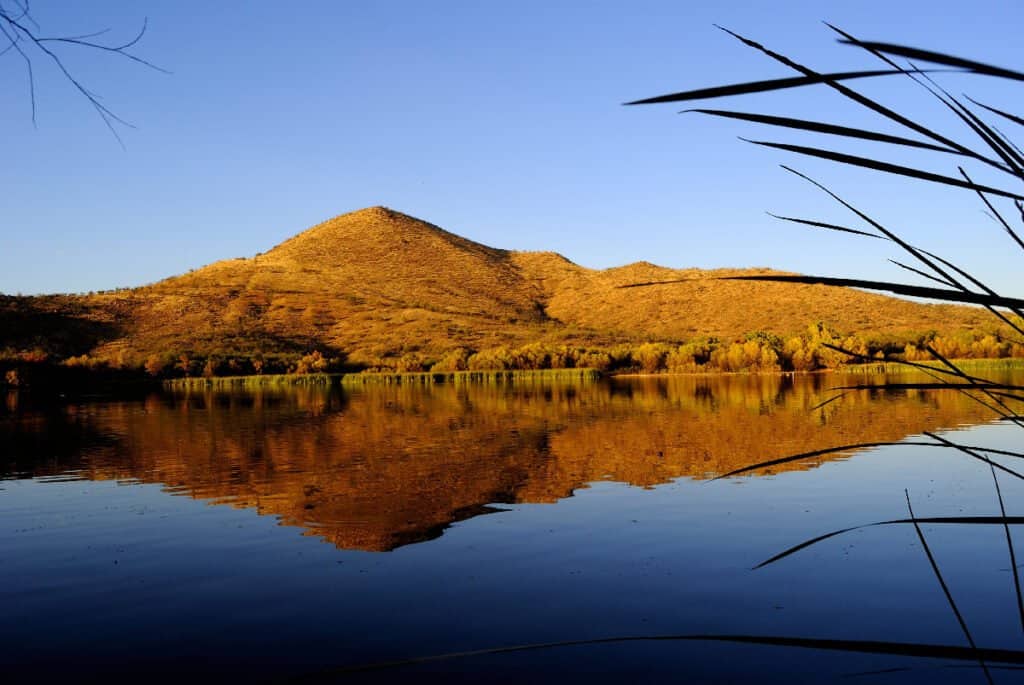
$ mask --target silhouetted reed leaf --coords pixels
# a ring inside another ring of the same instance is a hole
[[[1009,524],[1004,523],[1004,532],[1007,543],[1010,565],[1012,571],[1019,618],[1022,630],[1024,633],[1024,596],[1022,593],[1019,573],[1016,556]],[[990,464],[990,469],[1000,508],[1001,515],[1005,518],[1006,514],[1005,505],[998,478],[994,468]]]
[[[906,360],[898,359],[885,360],[892,363],[917,369],[934,378],[941,376],[953,376],[961,378],[968,378],[982,384],[990,382],[987,379],[965,375],[962,370],[958,369],[955,372],[948,369]],[[839,346],[824,342],[820,344],[826,348],[839,352],[846,355],[851,358],[869,363],[876,361],[873,357],[855,352]]]
[[[822,81],[841,94],[863,106],[905,127],[962,153],[988,163],[994,163],[987,158],[957,142],[922,125],[832,79]],[[759,43],[718,25],[718,28],[740,41],[779,62],[809,77],[822,76],[813,70],[765,47]],[[896,73],[906,74],[909,70],[896,69]]]
[[[784,117],[713,109],[693,109],[685,111],[741,120],[794,129],[817,132],[826,134],[918,148],[954,154],[962,154],[958,151],[947,147],[882,133],[821,122]]]
[[[857,279],[811,276],[766,274],[763,275],[729,276],[719,277],[724,280],[747,280],[825,285],[839,287],[850,287],[891,292],[908,296],[1002,307],[1024,307],[1024,300],[1002,296],[971,292],[958,291],[905,284]],[[666,281],[661,283],[668,283],[677,281]]]
[[[963,616],[958,608],[951,592],[941,573],[941,572],[912,508],[909,491],[905,489],[906,502],[911,521],[934,574],[961,629],[969,645],[974,652],[989,685],[993,684],[992,678],[985,664],[984,657],[979,655],[977,646]]]
[[[952,286],[964,291],[968,290],[925,253],[906,242],[895,233],[887,228],[822,184],[805,174],[785,165],[780,165],[783,169],[810,183],[831,197],[837,202],[848,209],[874,228],[881,234],[915,257],[916,259],[942,277]]]
[[[996,108],[984,104],[973,99],[968,96],[963,96],[968,100],[974,104],[984,109],[1019,125],[1024,126],[1024,118],[1017,116]]]
[[[997,407],[990,407],[994,412],[1002,416],[1012,415],[1014,413],[994,391],[988,389],[988,381],[980,380],[967,374],[955,364],[948,359],[930,345],[923,346],[931,355],[935,359],[939,361],[957,376],[967,381],[975,389],[979,390],[996,403]],[[967,396],[972,396],[968,392]],[[936,436],[935,440],[940,440]]]
[[[1018,458],[1024,458],[1024,452],[1020,452],[975,446],[960,446],[952,443],[916,441],[909,440],[898,442],[874,442],[858,443],[843,445],[790,455],[780,458],[762,461],[719,475],[707,481],[709,483],[766,468],[809,459],[830,454],[880,447],[902,447],[907,446],[937,448],[947,449],[951,447],[962,447],[969,450]],[[1023,478],[1021,474],[1005,469],[1011,473]],[[988,459],[981,459],[987,463]]]
[[[1024,422],[1018,421],[1013,411],[997,396],[1001,392],[987,389],[988,380],[968,375],[964,371],[947,360],[936,352],[928,348],[938,360],[942,361],[948,368],[935,367],[905,360],[889,360],[895,363],[918,369],[930,377],[938,379],[942,376],[952,376],[966,380],[970,387],[960,387],[947,381],[943,381],[942,387],[957,390],[972,400],[982,405],[1003,419],[1012,420],[1024,426]],[[827,343],[822,343],[823,347],[837,351],[852,358],[868,362],[874,361],[870,357]],[[968,390],[979,390],[995,401],[998,406],[994,406],[975,396]],[[893,384],[882,384],[881,389]]]
[[[981,74],[1014,80],[1024,81],[1024,74],[1019,72],[976,61],[958,57],[943,53],[884,42],[864,41],[848,38],[838,40],[841,43],[855,45],[862,48],[887,54],[939,64]]]
[[[929,432],[924,432],[923,434],[935,440],[943,446],[955,449],[964,453],[971,457],[989,465],[991,467],[1012,475],[1016,478],[1024,480],[1024,475],[1000,464],[988,458],[967,446],[959,445],[937,435]]]
[[[979,197],[991,213],[993,217],[997,220],[1008,234],[1016,243],[1020,247],[1024,250],[1024,242],[1004,218],[1000,212],[993,206],[983,192],[977,191]],[[963,178],[969,182],[974,182],[962,167],[957,167]]]
[[[824,407],[846,396],[847,392],[841,392],[811,407],[811,411],[815,411]]]
[[[1024,525],[1024,516],[1002,516],[965,516],[893,519],[854,526],[836,530],[804,541],[785,550],[754,566],[754,570],[765,567],[825,540],[847,533],[868,528],[910,524],[915,523],[931,525],[967,525],[990,526]]]
[[[767,212],[769,216],[784,221],[856,235],[879,240],[893,240],[887,235],[880,235],[832,223],[779,215]],[[981,282],[962,269],[945,259],[933,253],[918,247],[910,246],[912,250],[917,252],[948,267],[980,288],[991,294],[996,294]],[[959,286],[955,279],[948,278],[948,276],[936,277],[898,261],[890,259],[889,261],[901,268],[913,272],[930,280],[955,287]],[[1024,336],[1024,330],[1018,329],[1016,325],[1006,320],[1010,325]],[[1005,318],[999,312],[993,312],[998,316]]]
[[[885,69],[808,75],[749,82],[684,91],[623,103],[627,105],[656,104],[697,100],[780,90],[837,81],[893,75],[903,73],[896,69]]]
[[[963,661],[984,661],[1005,664],[1024,664],[1024,651],[1010,649],[967,647],[955,645],[885,641],[854,640],[762,635],[664,634],[660,635],[632,635],[511,645],[415,657],[391,661],[337,667],[295,678],[290,682],[335,682],[341,674],[384,670],[475,657],[574,647],[637,642],[719,642],[868,654]]]
[[[859,390],[883,390],[887,391],[902,390],[935,390],[944,389],[962,391],[972,390],[977,391],[982,391],[989,395],[1020,401],[1024,401],[1024,395],[1003,391],[1008,390],[1024,390],[1024,386],[996,384],[987,382],[981,383],[956,383],[948,382],[926,383],[897,383],[887,382],[879,384],[869,384],[854,386],[841,386],[831,389],[848,391]],[[1009,416],[1013,412],[1008,412],[1003,416]]]
[[[933,276],[919,269],[912,267],[897,260],[889,259],[888,261],[898,267],[932,281],[944,285],[949,285],[949,283],[941,278]]]
[[[909,78],[927,90],[977,134],[1003,161],[1013,172],[1019,174],[1018,162],[1014,161],[1015,152],[972,112],[928,75],[918,71],[927,83],[919,79],[916,73],[909,70],[904,70]],[[824,22],[832,29],[854,44],[858,45],[894,68],[901,69],[901,67],[883,53],[860,42],[851,35],[831,24]],[[983,161],[998,167],[998,164],[979,156]],[[912,69],[916,69],[916,65],[911,64]]]
[[[1024,196],[1014,192],[977,184],[957,178],[864,157],[823,149],[791,144],[752,140],[740,138],[754,144],[859,167],[950,186],[958,187],[1013,199],[1024,200]]]
[[[878,384],[864,384],[845,386],[839,386],[829,389],[846,391],[859,390],[928,390],[949,389],[953,390],[960,389],[1001,389],[1024,390],[1024,386],[985,381],[981,383],[946,383],[942,382],[930,383],[890,382]]]
[[[966,125],[1001,158],[1005,166],[1004,170],[1020,176],[1020,165],[1022,161],[1019,154],[1003,139],[1001,135],[990,127],[961,102],[927,74],[921,74],[926,83],[913,75],[909,75],[913,80],[922,86]],[[872,51],[888,63],[893,63],[880,53]],[[1000,169],[999,164],[992,164]]]
[[[886,446],[903,445],[923,446],[934,447],[936,443],[917,441],[910,441],[901,443],[885,442],[871,442],[850,444],[795,454],[780,458],[758,462],[714,477],[707,482],[713,482],[757,470],[835,453]]]
[[[827,222],[777,215],[767,211],[768,215],[779,220],[837,231],[844,232],[871,238],[876,239],[886,240],[886,237],[870,233],[865,231]]]

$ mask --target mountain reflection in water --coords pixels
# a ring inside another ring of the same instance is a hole
[[[171,493],[238,507],[251,507],[345,549],[384,551],[439,536],[451,523],[494,510],[489,504],[554,502],[595,481],[612,480],[646,488],[678,478],[704,479],[764,460],[846,444],[902,440],[911,435],[990,420],[987,410],[966,396],[949,391],[853,392],[820,408],[815,407],[837,393],[827,389],[851,380],[834,375],[803,377],[760,376],[643,378],[575,385],[477,386],[370,386],[353,391],[319,388],[149,396],[145,401],[78,404],[47,410],[20,409],[8,397],[6,417],[0,413],[0,441],[8,447],[0,468],[3,477],[53,477],[161,483]],[[766,475],[782,469],[811,469],[822,460],[796,462],[753,474]],[[880,380],[857,375],[857,384]]]

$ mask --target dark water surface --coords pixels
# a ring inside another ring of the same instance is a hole
[[[949,391],[854,392],[817,409],[835,386],[878,379],[832,376],[795,378],[759,377],[637,379],[576,385],[381,387],[155,395],[142,400],[34,406],[11,394],[0,414],[0,674],[9,682],[258,682],[310,677],[313,681],[666,682],[987,682],[977,660],[864,652],[704,640],[633,640],[478,654],[361,672],[344,671],[353,666],[517,645],[627,637],[779,636],[837,641],[834,648],[875,641],[962,647],[968,644],[912,524],[875,526],[836,536],[756,571],[751,567],[804,540],[841,528],[907,516],[906,487],[918,517],[999,515],[990,467],[959,451],[904,445],[847,450],[714,481],[708,479],[759,461],[855,443],[926,441],[930,431],[967,444],[1015,450],[1022,433],[968,397]],[[975,643],[984,648],[1024,650],[1004,527],[924,523],[921,529]],[[1021,481],[999,474],[1008,515],[1023,515]],[[993,682],[1024,682],[1024,671],[995,661],[985,663]]]

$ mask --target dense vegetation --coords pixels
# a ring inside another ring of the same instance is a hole
[[[303,376],[360,371],[370,373],[445,373],[471,371],[519,371],[561,369],[590,369],[611,373],[670,373],[815,371],[890,360],[931,360],[928,347],[951,359],[987,359],[1024,358],[1024,346],[1012,338],[1008,327],[941,333],[929,331],[905,337],[840,334],[821,322],[809,325],[800,333],[785,337],[761,330],[730,341],[707,337],[681,343],[645,342],[600,348],[541,343],[473,349],[459,347],[437,355],[414,353],[378,358],[373,365],[352,365],[342,356],[332,356],[317,350],[303,354],[215,354],[206,356],[180,352],[149,355],[141,364],[121,363],[80,355],[60,359],[41,349],[18,351],[11,349],[0,351],[0,383],[12,386],[32,383],[32,379],[73,378],[141,379],[204,378],[286,374]]]

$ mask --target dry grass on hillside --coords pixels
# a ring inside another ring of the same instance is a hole
[[[537,342],[597,346],[648,341],[680,341],[708,335],[728,340],[759,329],[787,336],[820,319],[839,331],[878,334],[976,328],[985,320],[976,309],[944,305],[925,305],[854,290],[795,284],[718,280],[725,276],[764,273],[768,270],[674,270],[643,262],[601,271],[584,268],[554,253],[513,252],[487,247],[395,211],[378,206],[339,216],[301,233],[257,257],[226,260],[138,289],[80,297],[7,298],[0,309],[17,320],[19,334],[0,341],[0,347],[46,340],[63,319],[91,332],[61,347],[62,352],[139,362],[149,355],[175,353],[198,355],[304,352],[316,348],[348,355],[350,361],[366,364],[412,351],[435,355],[457,347],[479,349]],[[635,283],[681,279],[687,282],[636,289],[619,287]],[[27,311],[39,311],[44,324],[37,332]]]

